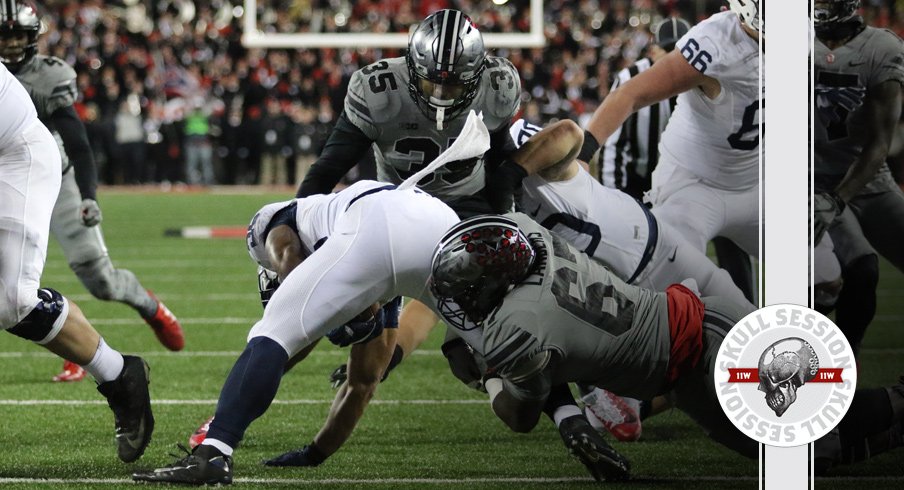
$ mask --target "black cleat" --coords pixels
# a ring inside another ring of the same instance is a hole
[[[132,479],[136,481],[158,483],[171,483],[201,485],[215,485],[219,484],[226,485],[232,484],[233,480],[232,469],[233,465],[231,457],[225,455],[213,446],[203,444],[197,447],[193,452],[189,452],[182,444],[177,445],[186,454],[169,466],[147,471],[133,473]],[[173,458],[179,458],[179,455],[172,454]]]
[[[330,375],[330,381],[332,389],[338,389],[347,379],[347,364],[342,364],[333,371]]]
[[[130,463],[140,458],[150,442],[154,427],[154,423],[148,387],[149,383],[149,368],[146,362],[139,357],[124,355],[124,367],[118,378],[98,385],[97,389],[106,399],[114,414],[118,452],[118,456],[123,462]]]
[[[589,423],[583,415],[576,415],[564,419],[559,427],[560,434],[569,453],[581,462],[588,470],[593,478],[598,481],[609,481],[624,480],[629,477],[630,467],[629,461],[608,444],[596,430]]]

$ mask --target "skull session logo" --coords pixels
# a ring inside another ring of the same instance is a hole
[[[853,352],[847,340],[838,328],[825,316],[809,308],[784,304],[762,308],[742,319],[726,335],[719,350],[714,376],[715,387],[723,410],[736,427],[750,437],[764,444],[786,447],[806,444],[820,438],[834,428],[850,406],[856,383],[856,370]]]

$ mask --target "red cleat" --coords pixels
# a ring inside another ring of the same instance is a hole
[[[189,439],[189,447],[192,449],[199,445],[205,440],[211,423],[215,418],[211,416],[199,427],[194,432]]]
[[[639,401],[629,398],[623,398],[596,387],[593,391],[583,396],[582,400],[585,404],[585,413],[588,418],[594,418],[600,423],[618,440],[624,442],[635,441],[640,438],[642,431],[642,426],[639,414]]]
[[[151,317],[144,317],[145,321],[152,329],[161,344],[171,351],[179,351],[183,349],[184,345],[184,336],[182,328],[177,319],[163,303],[157,299],[155,295],[150,291],[147,292],[157,303],[157,308],[155,314]]]
[[[80,381],[86,377],[86,371],[80,366],[73,362],[66,360],[64,363],[62,372],[52,378],[53,382],[75,382]]]

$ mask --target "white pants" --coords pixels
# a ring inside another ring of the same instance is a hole
[[[46,257],[52,210],[60,189],[61,177],[61,158],[56,142],[50,132],[40,122],[36,121],[16,137],[13,143],[0,149],[0,233],[0,326],[4,331],[16,325],[30,313],[38,303],[37,292]]]
[[[399,295],[418,299],[435,308],[427,287],[434,250],[444,234],[459,220],[455,213],[439,200],[421,192],[393,190],[378,192],[353,202],[345,213],[338,217],[333,232],[324,244],[292,271],[270,299],[262,319],[254,325],[247,340],[261,336],[268,337],[281,345],[290,357],[334,328],[347,322],[375,302],[387,300]]]
[[[659,238],[651,261],[635,281],[638,286],[662,292],[669,286],[689,278],[694,279],[702,296],[722,296],[740,304],[753,308],[742,292],[734,283],[727,271],[718,267],[702,252],[687,242],[676,229],[667,223],[659,221]]]
[[[645,200],[653,204],[652,211],[657,218],[675,228],[689,244],[705,254],[708,241],[718,236],[722,236],[732,240],[746,252],[755,258],[759,258],[759,186],[737,191],[717,188],[707,183],[691,172],[671,162],[661,161],[652,175],[652,189]]]

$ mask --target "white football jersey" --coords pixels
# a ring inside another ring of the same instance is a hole
[[[3,116],[0,120],[0,148],[6,147],[15,136],[19,135],[37,119],[37,113],[34,105],[28,93],[22,85],[4,65],[0,64],[0,108],[2,108]]]
[[[737,14],[727,11],[712,16],[694,27],[677,42],[676,47],[694,68],[703,74],[719,81],[722,92],[714,99],[710,99],[698,87],[679,95],[677,105],[660,143],[660,162],[667,161],[683,167],[716,187],[735,190],[750,188],[758,184],[758,149],[761,142],[761,123],[764,116],[759,106],[766,86],[760,84],[759,76],[763,59],[758,43],[744,32]]]
[[[649,234],[649,223],[647,214],[639,202],[624,192],[600,185],[581,167],[577,175],[566,181],[550,182],[537,175],[532,175],[524,179],[520,204],[522,211],[546,228],[557,233],[577,248],[600,261],[625,281],[634,277],[648,244]],[[518,120],[512,126],[510,133],[516,145],[520,147],[527,139],[538,131],[537,127]]]

